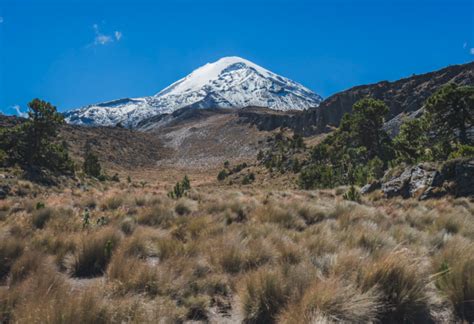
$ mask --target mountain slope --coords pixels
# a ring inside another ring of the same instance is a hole
[[[68,112],[65,116],[68,123],[90,125],[115,125],[120,122],[125,126],[134,126],[142,120],[159,115],[173,112],[184,107],[203,108],[243,108],[249,106],[267,107],[276,110],[302,110],[318,106],[322,99],[321,97],[307,88],[297,83],[263,68],[247,60],[237,57],[225,57],[213,63],[209,63],[199,68],[184,78],[174,83],[153,96],[131,99],[127,98],[88,106]]]
[[[396,128],[402,119],[402,114],[416,115],[415,112],[421,109],[426,99],[442,86],[450,82],[456,83],[460,85],[474,85],[474,62],[450,66],[436,71],[404,78],[393,82],[383,81],[373,84],[357,86],[335,94],[321,102],[317,109],[310,109],[287,116],[263,116],[257,112],[249,111],[240,111],[239,115],[262,130],[269,130],[280,127],[288,127],[299,133],[307,135],[325,132],[328,126],[337,126],[345,113],[350,113],[355,102],[365,97],[371,97],[384,101],[390,110],[386,120],[393,121],[390,128]],[[396,133],[397,129],[392,129],[390,133]]]

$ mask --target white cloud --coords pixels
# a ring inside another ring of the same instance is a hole
[[[101,33],[98,24],[95,24],[91,27],[93,27],[95,35],[94,41],[93,45],[105,45],[112,42],[116,41],[120,41],[122,34],[120,31],[115,31],[113,36]]]
[[[470,54],[473,55],[474,55],[474,48],[470,48]]]
[[[7,114],[16,115],[20,117],[24,117],[24,118],[28,117],[28,115],[27,113],[22,111],[20,105],[11,105],[13,106],[9,106],[6,111]]]
[[[104,45],[113,41],[111,37],[106,35],[101,34],[97,34],[95,38],[94,43],[96,45]]]

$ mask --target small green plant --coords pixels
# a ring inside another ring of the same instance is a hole
[[[107,225],[108,221],[108,218],[104,216],[102,216],[98,218],[96,222],[98,226],[103,226]]]
[[[83,229],[86,229],[90,224],[90,214],[89,209],[86,208],[83,213],[82,221],[82,225]]]
[[[181,182],[177,182],[172,191],[168,192],[168,197],[169,197],[173,199],[178,199],[182,197],[186,194],[186,192],[190,190],[191,186],[189,178],[188,178],[186,174]]]
[[[182,186],[183,190],[185,190],[186,191],[191,189],[190,181],[188,177],[186,176],[188,175],[185,175],[182,181]]]
[[[221,170],[218,174],[217,177],[218,182],[219,181],[221,181],[225,180],[226,177],[227,179],[228,173],[226,169]]]
[[[36,205],[36,210],[37,210],[45,208],[45,204],[42,202],[37,202]]]
[[[245,185],[251,184],[251,183],[255,181],[255,177],[254,173],[250,173],[246,175],[245,176],[242,181],[242,184]]]

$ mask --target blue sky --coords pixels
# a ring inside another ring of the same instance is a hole
[[[25,111],[27,102],[36,97],[50,101],[62,111],[88,104],[120,98],[152,95],[203,64],[231,55],[241,56],[275,72],[299,82],[325,97],[339,91],[356,85],[400,78],[474,60],[474,0],[363,0],[359,1],[339,0],[312,1],[284,0],[210,0],[206,1],[192,0],[162,1],[130,0],[103,1],[81,0],[0,0],[0,111],[13,114],[16,106]]]

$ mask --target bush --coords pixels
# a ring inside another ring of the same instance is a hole
[[[190,190],[191,186],[189,178],[188,178],[186,174],[181,182],[177,182],[173,189],[173,190],[168,193],[168,197],[172,198],[173,199],[178,199],[184,196],[186,192]]]
[[[250,173],[246,175],[245,175],[242,181],[243,186],[244,185],[247,185],[253,183],[255,181],[255,177],[254,173]]]
[[[83,170],[85,174],[93,177],[98,178],[101,176],[101,166],[98,157],[92,152],[88,149],[87,148],[86,153],[84,159]]]
[[[221,181],[225,180],[225,179],[228,175],[228,173],[226,169],[221,170],[218,174],[217,177],[218,182],[219,181]]]

